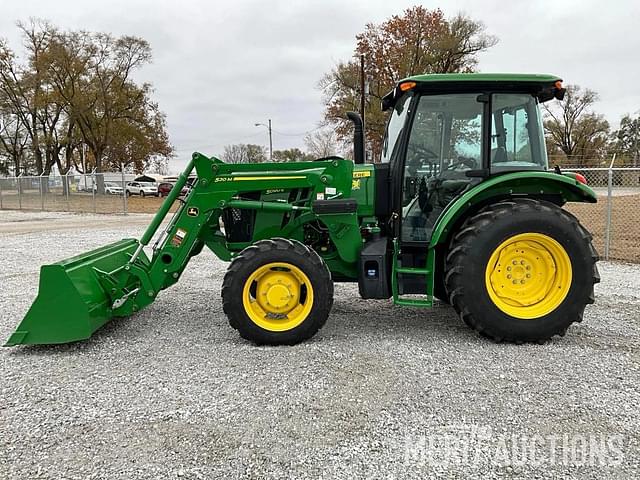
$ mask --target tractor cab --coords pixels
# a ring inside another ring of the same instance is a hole
[[[543,75],[448,74],[411,77],[398,83],[397,87],[383,99],[383,109],[391,111],[383,143],[381,162],[389,163],[395,188],[392,201],[393,209],[400,221],[400,239],[403,244],[429,242],[436,221],[446,207],[464,191],[492,176],[508,172],[528,170],[546,171],[548,167],[539,104],[552,98],[561,98],[564,92],[559,77]]]

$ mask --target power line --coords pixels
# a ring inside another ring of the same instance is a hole
[[[280,132],[274,129],[273,132],[283,136],[293,136],[291,137],[303,136],[313,132],[323,127],[321,125],[315,128],[304,132],[298,133],[288,133]]]
[[[221,145],[225,145],[237,143],[237,142],[262,135],[262,131],[257,133],[238,138],[234,140],[230,140],[216,143],[217,144],[201,145],[197,147],[186,147],[174,150],[177,152],[192,151],[196,151],[200,149],[215,148]]]
[[[236,138],[237,139],[219,142],[215,144],[203,145],[196,147],[185,147],[173,150],[176,152],[191,152],[200,150],[204,150],[210,148],[216,148],[223,145],[227,145],[234,144],[247,139],[256,137],[263,134],[259,132],[257,133]],[[297,133],[289,133],[281,132],[277,130],[273,129],[272,131],[277,134],[282,136],[291,137],[299,137],[304,136],[311,133],[323,128],[323,124],[319,126],[314,128],[303,132]]]

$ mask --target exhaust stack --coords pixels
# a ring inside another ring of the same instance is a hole
[[[365,163],[364,144],[364,139],[363,122],[361,116],[356,112],[351,111],[346,114],[347,118],[353,122],[354,126],[354,164],[361,164]]]

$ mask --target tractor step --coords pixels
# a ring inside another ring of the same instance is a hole
[[[409,274],[422,275],[426,275],[430,273],[430,270],[425,268],[407,267],[398,267],[395,269],[396,273]]]
[[[402,306],[419,307],[432,307],[433,303],[433,297],[431,293],[430,282],[432,279],[432,268],[428,267],[432,264],[427,261],[427,268],[413,267],[403,267],[398,265],[400,249],[398,240],[394,238],[393,245],[392,285],[392,295],[394,304]],[[398,279],[400,274],[409,275],[425,276],[427,281],[427,290],[425,293],[426,298],[422,298],[402,297],[399,292]]]
[[[402,306],[419,307],[429,308],[433,306],[433,300],[428,298],[424,299],[414,298],[405,298],[398,296],[394,296],[394,304]]]

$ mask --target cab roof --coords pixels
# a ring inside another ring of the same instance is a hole
[[[445,92],[474,90],[483,91],[527,91],[537,96],[538,100],[542,102],[555,98],[562,98],[565,91],[562,87],[560,77],[550,74],[504,73],[447,73],[443,74],[426,74],[410,76],[397,82],[393,90],[386,95],[382,101],[383,110],[390,108],[403,93],[414,90],[431,94]]]
[[[443,74],[426,74],[410,76],[398,82],[398,84],[408,81],[413,81],[418,83],[429,82],[474,82],[483,83],[488,82],[511,83],[525,83],[530,84],[534,83],[545,84],[554,83],[562,80],[560,77],[549,74],[508,73],[447,73]]]

